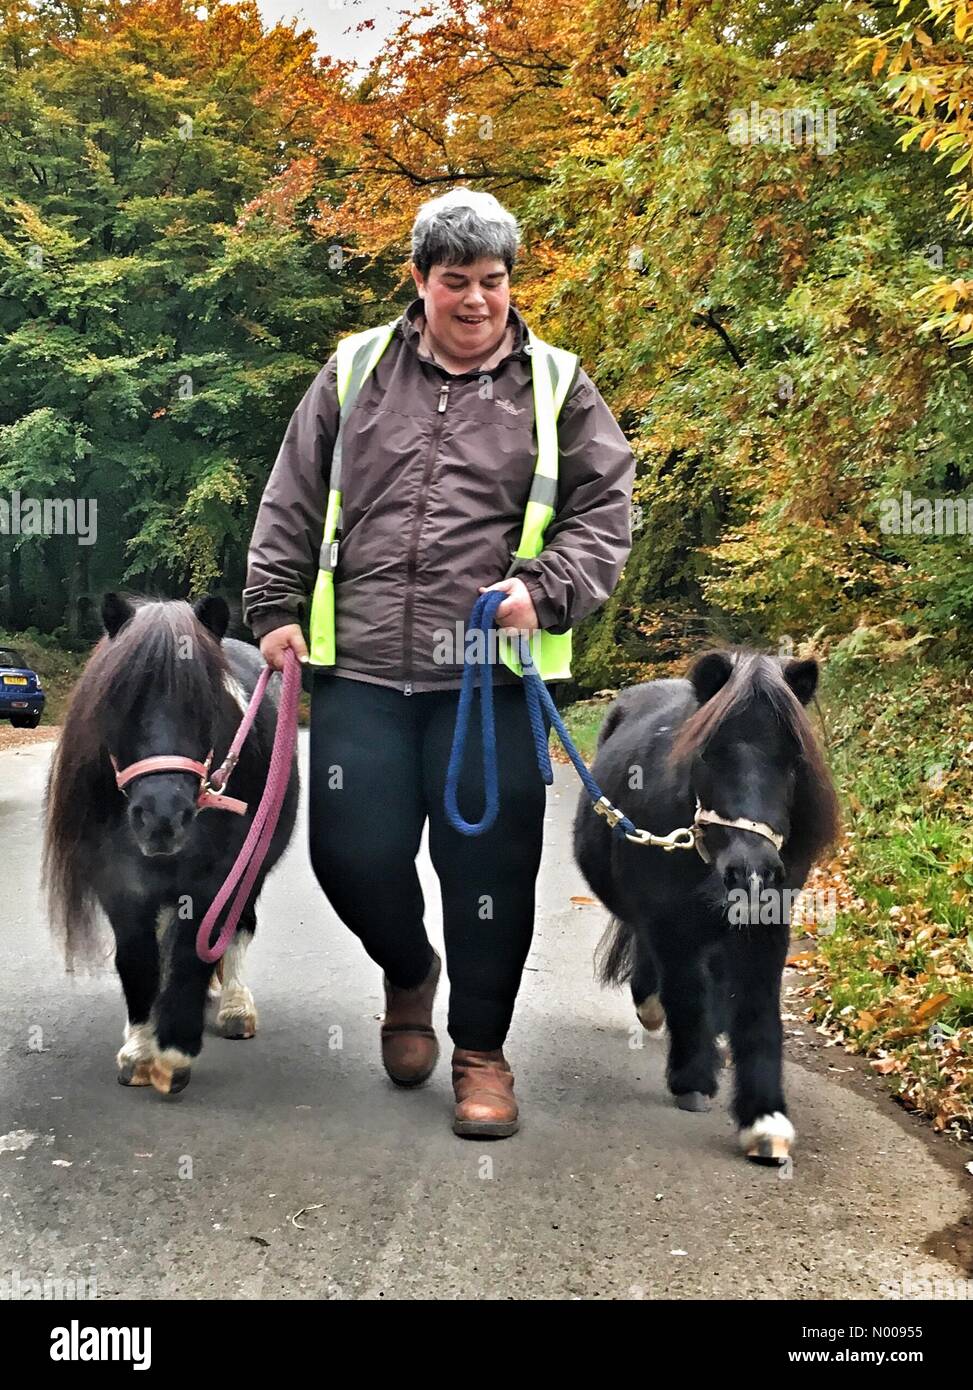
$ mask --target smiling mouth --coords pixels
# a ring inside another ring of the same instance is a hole
[[[475,326],[487,322],[486,316],[475,317],[471,316],[456,316],[459,322],[463,323],[468,326]]]

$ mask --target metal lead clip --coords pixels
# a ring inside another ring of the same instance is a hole
[[[593,810],[598,814],[604,817],[610,826],[614,828],[624,817],[623,813],[613,806],[608,799],[604,795],[596,801],[592,803]]]

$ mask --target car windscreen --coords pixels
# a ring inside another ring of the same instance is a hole
[[[27,664],[21,654],[13,649],[0,647],[0,667],[10,668],[27,669]]]

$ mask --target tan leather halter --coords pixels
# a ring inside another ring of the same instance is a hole
[[[711,857],[705,849],[702,836],[701,827],[708,824],[718,825],[730,829],[740,829],[759,835],[771,842],[779,854],[784,841],[784,836],[776,832],[768,824],[744,818],[729,819],[720,816],[713,811],[704,809],[697,797],[696,810],[693,822],[693,828],[695,836],[696,848],[704,862],[711,863]]]

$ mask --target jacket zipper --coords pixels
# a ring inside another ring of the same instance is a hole
[[[407,563],[407,584],[403,622],[403,643],[404,667],[407,678],[403,687],[403,693],[410,697],[413,693],[413,683],[411,679],[412,663],[412,631],[414,608],[414,596],[419,536],[424,518],[425,498],[438,449],[448,402],[450,386],[449,381],[441,384],[437,406],[437,421],[423,473]]]

